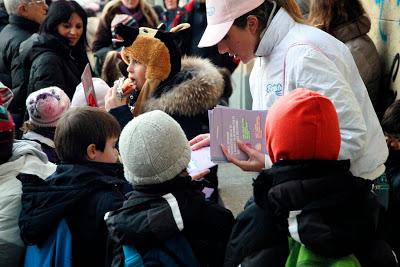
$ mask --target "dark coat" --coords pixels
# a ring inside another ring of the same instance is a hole
[[[400,231],[399,227],[400,223],[400,151],[389,150],[389,156],[385,164],[386,166],[386,174],[390,187],[390,196],[389,207],[387,213],[387,220],[384,229],[386,233],[387,240],[392,247],[398,257],[400,254],[400,239],[399,241]]]
[[[176,9],[172,10],[167,10],[163,11],[160,15],[160,18],[161,22],[165,24],[166,28],[167,32],[168,31],[172,28],[182,23],[187,23],[188,21],[188,11],[185,9],[181,7],[177,7]]]
[[[33,33],[37,32],[39,28],[39,24],[25,18],[19,16],[11,15],[9,18],[9,23],[0,33],[0,81],[4,83],[8,87],[12,89],[15,87],[15,83],[22,83],[18,80],[13,82],[12,73],[15,75],[14,79],[20,79],[22,78],[12,72],[20,71],[18,62],[19,48],[21,43],[30,37]]]
[[[66,218],[72,237],[73,266],[107,266],[111,264],[113,248],[108,237],[108,232],[104,220],[104,216],[106,212],[120,208],[125,198],[124,194],[130,191],[131,187],[123,177],[123,170],[120,164],[91,163],[79,164],[64,164],[58,166],[56,172],[44,181],[35,176],[21,175],[20,179],[22,183],[22,210],[20,215],[19,224],[23,241],[27,244],[39,244],[46,239],[55,228],[61,218]]]
[[[21,44],[20,51],[20,57],[25,71],[30,70],[29,75],[29,82],[26,93],[21,89],[17,98],[25,99],[30,93],[49,86],[57,86],[64,90],[71,100],[75,92],[76,87],[81,81],[81,77],[84,67],[88,63],[88,59],[85,53],[79,56],[73,56],[70,46],[61,38],[54,35],[46,34],[34,34],[27,40]]]
[[[225,266],[237,266],[248,256],[255,258],[257,254],[262,254],[271,260],[277,260],[278,256],[281,261],[285,262],[284,254],[286,249],[282,242],[289,234],[295,240],[301,243],[314,252],[326,257],[341,257],[353,253],[376,238],[376,232],[379,209],[379,204],[371,191],[371,182],[354,176],[349,171],[350,161],[279,161],[270,169],[262,171],[253,184],[255,202],[264,209],[264,213],[250,204],[238,218],[232,232],[226,255]],[[275,257],[271,257],[270,250],[278,249]],[[259,258],[260,262],[264,262],[265,258]],[[243,239],[247,242],[237,242]],[[274,266],[279,266],[275,263],[270,263]]]
[[[4,3],[0,3],[0,33],[4,27],[9,23],[9,16],[4,6]]]
[[[114,239],[121,244],[131,244],[143,254],[151,248],[159,246],[181,230],[191,245],[195,254],[200,262],[210,262],[219,267],[222,263],[226,244],[230,234],[234,219],[231,212],[215,203],[206,200],[200,190],[201,186],[197,185],[198,182],[192,182],[190,177],[177,177],[161,184],[134,186],[134,191],[128,194],[128,198],[121,209],[109,213],[106,223]],[[177,202],[177,206],[170,204]]]

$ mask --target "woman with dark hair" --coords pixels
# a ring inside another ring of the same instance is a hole
[[[367,35],[371,27],[371,22],[362,5],[359,0],[310,0],[310,7],[309,20],[310,24],[327,32],[344,43],[349,49],[352,54],[361,76],[367,88],[369,96],[376,112],[381,111],[377,109],[379,102],[379,92],[381,72],[381,66],[378,52],[373,42]]]
[[[20,50],[20,56],[25,70],[29,71],[29,81],[27,91],[27,95],[34,91],[51,86],[57,86],[64,90],[68,97],[72,98],[76,87],[81,82],[81,75],[88,60],[86,52],[86,35],[87,17],[85,12],[79,4],[74,1],[66,1],[62,0],[53,3],[50,8],[46,18],[40,28],[39,34],[35,34],[22,44]]]

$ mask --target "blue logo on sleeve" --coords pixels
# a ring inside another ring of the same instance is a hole
[[[276,84],[267,84],[265,88],[266,92],[266,93],[270,94],[268,93],[274,93],[278,96],[283,96],[283,88],[282,84],[278,83],[274,83]]]

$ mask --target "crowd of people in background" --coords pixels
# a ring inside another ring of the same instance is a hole
[[[45,266],[56,266],[58,261],[74,266],[293,266],[398,267],[396,255],[400,256],[400,177],[400,101],[386,107],[381,81],[382,73],[378,51],[368,34],[372,23],[360,0],[192,0],[183,3],[178,0],[164,0],[162,6],[153,6],[145,0],[77,1],[69,0],[0,0],[0,266],[44,266],[43,255],[55,261]],[[192,151],[210,145],[208,111],[219,105],[228,105],[232,90],[231,76],[238,65],[255,62],[249,80],[253,110],[268,110],[265,126],[266,155],[238,140],[237,147],[248,155],[248,160],[238,160],[224,146],[220,146],[228,161],[244,170],[259,172],[253,183],[253,194],[236,218],[229,209],[222,206],[218,194],[218,165],[191,176],[187,169]],[[88,100],[87,81],[81,76],[88,64],[91,71],[95,102]],[[88,16],[96,16],[98,23],[93,39],[88,37]]]

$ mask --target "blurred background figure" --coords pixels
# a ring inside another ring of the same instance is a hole
[[[15,95],[18,105],[24,104],[22,115],[25,111],[25,99],[31,93],[40,89],[52,86],[56,86],[63,89],[67,96],[71,99],[75,91],[76,86],[81,82],[81,75],[88,61],[86,50],[87,46],[86,39],[86,33],[87,17],[85,11],[77,2],[60,0],[52,3],[46,18],[40,28],[39,34],[34,34],[27,40],[21,44],[20,53],[20,59],[22,63],[26,77],[26,82],[14,91],[19,93]]]
[[[167,32],[168,31],[179,24],[183,23],[188,22],[188,11],[184,8],[179,6],[179,0],[164,0],[163,3],[166,10],[160,14],[160,18],[161,22],[165,24]]]
[[[367,34],[370,30],[371,26],[371,22],[362,5],[360,0],[310,0],[310,11],[308,19],[310,24],[319,28],[327,32],[344,43],[350,49],[359,71],[362,79],[367,87],[368,93],[374,107],[375,112],[379,113],[379,104],[381,95],[380,90],[381,64],[378,52],[373,42]]]
[[[100,76],[103,64],[106,56],[109,51],[121,49],[121,44],[117,42],[113,42],[113,39],[116,38],[114,31],[116,25],[120,23],[130,26],[157,28],[159,22],[158,13],[144,0],[112,0],[106,4],[103,10],[95,36],[92,47],[95,58],[95,66],[94,71],[96,76]],[[127,65],[121,68],[126,69]]]
[[[34,0],[30,1],[20,0],[3,0],[5,8],[9,16],[8,19],[9,24],[0,32],[0,81],[12,90],[15,96],[14,100],[9,107],[9,109],[13,116],[17,132],[23,121],[23,112],[25,109],[25,101],[26,95],[19,97],[19,86],[24,83],[26,79],[19,57],[19,52],[20,44],[39,30],[39,27],[45,18],[48,10],[48,6],[44,0]]]

